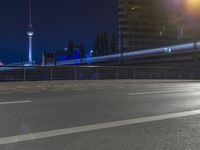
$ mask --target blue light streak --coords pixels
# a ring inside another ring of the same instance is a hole
[[[132,59],[140,57],[146,57],[158,55],[165,55],[173,53],[177,53],[190,52],[194,51],[195,45],[196,44],[197,51],[200,47],[200,42],[196,42],[198,43],[189,43],[177,45],[166,47],[157,48],[151,49],[146,50],[138,51],[123,53],[123,58],[126,59]],[[69,65],[76,64],[78,65],[82,63],[84,64],[89,64],[94,63],[105,62],[118,61],[120,57],[120,54],[112,54],[114,55],[110,55],[95,57],[90,57],[83,59],[83,61],[82,62],[79,60],[61,61],[56,64],[58,65]]]

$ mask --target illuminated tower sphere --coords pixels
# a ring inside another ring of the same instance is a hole
[[[29,2],[29,22],[28,29],[27,33],[29,38],[29,63],[32,64],[33,63],[32,56],[32,37],[34,33],[32,27],[32,14],[31,10],[32,12],[31,8],[32,8],[31,4],[31,0]]]

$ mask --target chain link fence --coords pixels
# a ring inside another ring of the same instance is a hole
[[[175,68],[143,67],[120,66],[77,66],[71,67],[66,66],[62,67],[1,67],[0,70],[0,80],[1,82],[12,81],[31,81],[54,80],[94,80],[115,79],[200,79],[200,69],[191,69]]]

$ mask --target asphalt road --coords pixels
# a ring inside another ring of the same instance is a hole
[[[176,81],[142,80],[138,81],[128,80],[106,80],[104,81],[63,81],[41,82],[0,83],[0,150],[200,150],[200,82],[196,81]]]

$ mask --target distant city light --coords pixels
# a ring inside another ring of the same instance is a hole
[[[90,52],[90,56],[93,56],[94,50],[91,50]]]
[[[172,51],[172,49],[170,48],[166,48],[163,50],[167,53],[171,53]]]
[[[137,6],[133,7],[130,9],[133,10],[140,8]]]
[[[33,36],[34,33],[31,31],[32,32],[28,32],[26,33],[30,36]]]
[[[0,66],[4,66],[4,65],[0,60]]]

